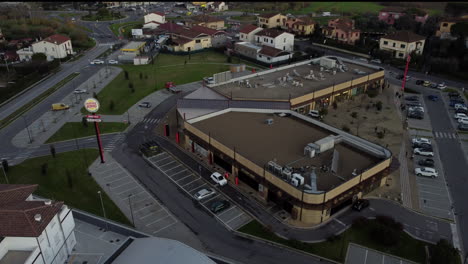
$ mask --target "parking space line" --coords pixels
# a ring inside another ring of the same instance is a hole
[[[240,214],[226,222],[226,224],[227,224],[235,219],[236,219],[241,216],[244,215],[244,212],[241,212]]]
[[[172,223],[168,224],[168,225],[153,232],[153,234],[154,234],[163,230],[173,225],[175,223]]]
[[[180,181],[188,177],[194,175],[192,174],[188,175],[187,176],[180,179],[176,181],[174,182],[176,182],[178,186],[183,187],[177,183],[179,182],[177,181]]]
[[[446,195],[445,194],[441,194],[430,192],[420,190],[421,193],[427,193],[433,195],[441,196],[446,197]]]
[[[186,186],[200,179],[198,178],[182,186],[183,189],[185,185]]]
[[[111,184],[115,182],[123,179],[129,177],[126,175],[122,176],[124,177],[118,178],[109,182],[107,182],[107,184]]]
[[[439,198],[438,200],[426,198],[424,197],[425,198],[420,198],[420,200],[433,201],[442,203],[445,201],[441,201]]]
[[[201,188],[205,186],[207,184],[205,183],[201,185],[192,189],[189,191],[188,190],[189,193],[199,188]]]
[[[218,216],[220,216],[220,217],[229,211],[235,208],[237,208],[237,206],[233,205],[235,206],[233,206],[227,210],[220,213]]]
[[[148,216],[153,215],[163,210],[162,206],[161,209],[158,210],[153,212],[150,212],[146,215],[139,218],[142,219],[148,217]]]
[[[171,158],[171,156],[166,156],[168,157],[165,157],[161,159],[159,159],[153,162],[158,162]]]
[[[203,202],[202,204],[206,203],[214,199],[215,198],[220,196],[219,192],[218,194],[217,192],[216,195],[209,199],[204,201]]]
[[[146,190],[144,190],[140,192],[133,195],[133,196],[137,196],[138,195],[146,192]]]
[[[116,194],[120,195],[121,194],[129,191],[132,190],[139,188],[142,188],[140,186],[136,186],[130,189],[126,189],[126,190]]]
[[[169,217],[170,217],[172,216],[168,215],[167,216],[160,218],[146,225],[147,226],[149,226],[158,222]]]
[[[145,192],[145,194],[146,194],[150,197],[144,197],[143,199],[139,200],[134,200],[133,203],[138,203],[147,199],[150,199],[151,201],[152,197],[148,192]],[[127,198],[123,198],[125,199],[121,199],[123,200],[127,200]],[[160,204],[158,203],[157,203],[158,205]]]
[[[134,213],[136,213],[149,207],[155,204],[148,204],[146,205],[145,205],[141,208],[137,210],[134,210]]]
[[[163,165],[156,165],[161,168],[162,167],[172,163],[175,162],[177,163],[177,161],[175,160],[172,161],[167,163]]]
[[[178,174],[185,171],[189,171],[186,169],[185,169],[181,171],[176,173],[171,176],[169,176],[172,180],[172,176],[173,177]]]
[[[167,153],[166,152],[162,152],[162,153],[156,155],[151,158],[156,158],[160,156],[167,155]]]
[[[179,164],[178,165],[169,169],[165,170],[166,173],[168,171],[179,167],[183,165]]]
[[[125,182],[125,183],[118,186],[110,186],[109,188],[114,190],[115,189],[116,189],[125,185],[132,183],[131,179],[129,182]]]
[[[442,209],[435,207],[434,207],[423,205],[423,207],[433,209],[444,212],[450,212],[450,211]]]

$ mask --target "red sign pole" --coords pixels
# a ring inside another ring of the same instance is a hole
[[[411,58],[410,54],[408,54],[407,61],[404,74],[403,78],[401,91],[405,92],[404,91],[406,82],[406,78],[409,66],[409,65]]]
[[[105,163],[103,152],[102,144],[100,136],[100,130],[99,132],[98,122],[94,122],[95,126],[95,130],[98,143],[99,151],[100,153],[101,163]],[[95,113],[92,114],[95,115]]]

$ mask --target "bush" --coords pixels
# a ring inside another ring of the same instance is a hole
[[[48,164],[46,163],[45,163],[41,165],[41,171],[42,175],[46,175],[47,173],[48,168]]]
[[[352,118],[357,118],[358,115],[357,112],[352,112],[351,115]]]
[[[98,94],[97,96],[96,92],[93,92],[93,98],[98,99]]]
[[[133,84],[131,81],[128,85],[129,88],[131,89],[135,88],[133,86]]]
[[[338,235],[333,235],[335,234],[328,236],[326,240],[328,241],[326,242],[332,242],[336,241],[340,239],[340,236]]]
[[[324,116],[328,114],[328,109],[324,108],[323,108],[319,110],[319,114],[320,116]]]
[[[376,107],[378,111],[381,111],[382,109],[383,103],[380,101],[379,101],[376,103]]]
[[[366,91],[366,95],[367,94],[369,98],[373,98],[377,96],[378,94],[378,90],[376,89],[367,89]]]
[[[445,263],[455,263],[459,262],[459,256],[458,252],[447,240],[443,239],[442,239],[435,245],[431,245],[430,248],[431,255],[431,259],[430,263],[432,264]]]
[[[83,127],[88,127],[88,122],[86,117],[84,115],[82,118],[82,123]]]
[[[43,53],[36,53],[34,54],[33,54],[31,58],[33,62],[34,61],[45,61],[47,60],[47,56]]]
[[[380,224],[387,226],[395,230],[396,231],[402,231],[403,229],[403,225],[399,222],[395,221],[392,217],[384,215],[377,215],[376,217],[376,221]]]
[[[9,165],[7,160],[5,159],[3,159],[2,162],[3,170],[4,168],[5,172],[8,172],[9,170]]]
[[[350,128],[346,125],[343,125],[342,128],[342,130],[346,132],[350,132]]]
[[[227,63],[232,63],[232,58],[233,57],[229,56],[227,58]]]

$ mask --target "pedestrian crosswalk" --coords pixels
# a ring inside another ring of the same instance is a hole
[[[446,132],[434,131],[433,133],[436,138],[454,139],[458,139],[457,136],[457,134],[452,132]]]
[[[159,123],[160,119],[154,118],[145,118],[140,122],[151,124],[155,124]]]
[[[115,147],[117,145],[125,138],[125,134],[121,133],[113,138],[104,148],[105,151],[111,152]]]

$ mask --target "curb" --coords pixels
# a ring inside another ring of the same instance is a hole
[[[95,137],[95,135],[91,136],[89,136],[76,138],[72,139],[65,140],[52,142],[48,143],[43,143],[43,145],[50,145],[54,144],[67,142],[70,141],[79,140],[89,138]],[[122,133],[124,132],[113,132],[109,133],[103,133],[105,134],[101,133],[100,135],[102,136],[103,135],[109,135]]]

